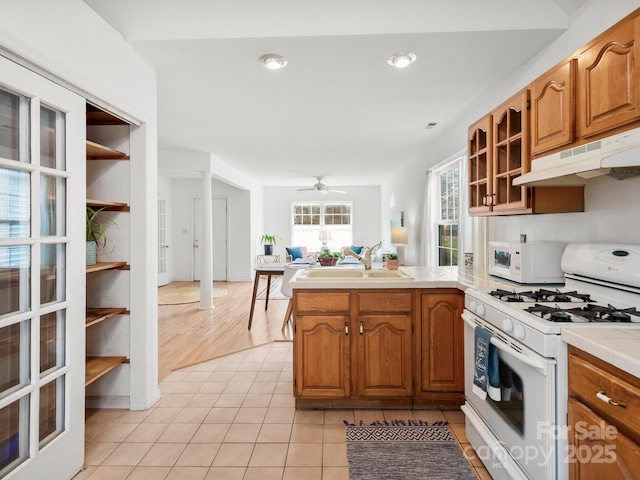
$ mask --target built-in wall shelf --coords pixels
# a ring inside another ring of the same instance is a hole
[[[123,308],[87,308],[86,315],[86,327],[94,325],[108,319],[118,315],[125,314],[129,314],[129,312],[126,308],[122,307]]]
[[[89,385],[104,375],[123,363],[128,363],[127,357],[123,356],[107,356],[101,357],[86,357],[85,387]]]
[[[106,201],[99,200],[93,199],[87,199],[86,201],[87,207],[90,207],[95,210],[101,209],[104,211],[120,211],[127,212],[131,210],[128,204],[120,202]]]
[[[129,265],[125,262],[99,262],[93,265],[86,265],[86,273],[91,273],[106,270],[112,270],[116,269],[123,270],[129,270]]]
[[[127,154],[119,151],[115,149],[93,142],[89,140],[86,140],[86,160],[128,160],[131,158]]]

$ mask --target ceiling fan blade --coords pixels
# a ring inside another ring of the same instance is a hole
[[[311,187],[307,188],[303,188],[295,190],[300,192],[303,191],[314,191],[318,190],[314,187]]]
[[[329,189],[325,190],[332,193],[347,194],[347,192],[342,190]]]

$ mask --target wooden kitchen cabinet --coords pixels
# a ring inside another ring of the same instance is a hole
[[[578,349],[570,345],[569,350],[569,398],[568,409],[570,478],[576,480],[615,479],[635,479],[640,471],[640,379]],[[595,395],[600,392],[610,398],[614,403],[607,402]]]
[[[421,298],[421,315],[419,325],[420,347],[416,354],[419,364],[418,390],[417,394],[421,399],[433,402],[452,403],[459,405],[462,401],[464,389],[463,321],[461,317],[464,307],[464,297],[461,291],[455,290],[449,290],[436,293],[422,293]]]
[[[349,316],[319,315],[303,315],[296,318],[295,335],[295,341],[298,347],[294,353],[294,362],[295,394],[302,397],[343,398],[350,396],[349,332]]]
[[[352,332],[350,323],[351,299],[349,292],[328,292],[324,291],[320,294],[304,291],[306,292],[294,292],[294,392],[296,396],[318,398],[345,398],[351,395],[349,336]]]
[[[512,210],[522,210],[527,208],[527,187],[513,186],[511,181],[530,170],[529,145],[528,137],[529,133],[529,91],[525,89],[512,97],[498,107],[492,112],[493,148],[492,188],[489,200],[492,210],[496,212]]]
[[[469,127],[467,140],[468,164],[469,214],[488,214],[491,210],[489,200],[492,194],[492,182],[490,181],[492,168],[492,156],[493,152],[491,146],[492,128],[491,116],[487,115],[479,120]]]
[[[360,293],[356,294],[358,308],[357,329],[352,338],[352,347],[355,354],[355,363],[354,376],[357,386],[356,394],[363,397],[409,397],[412,393],[413,378],[412,371],[412,333],[413,329],[412,306],[412,292],[386,293]]]
[[[562,188],[513,186],[513,180],[531,169],[529,114],[529,89],[524,89],[493,110],[491,114],[472,125],[469,130],[468,139],[469,174],[469,212],[470,216],[491,215],[530,214],[579,212],[584,211],[584,190],[583,186]],[[486,147],[483,142],[486,133],[488,133]]]
[[[579,136],[586,138],[620,127],[640,119],[640,66],[636,64],[640,57],[639,51],[640,31],[640,18],[634,14],[608,30],[579,54],[578,61],[578,100]]]
[[[294,394],[298,408],[394,408],[429,407],[436,408],[459,407],[463,402],[463,326],[461,316],[464,304],[462,293],[456,289],[386,289],[348,290],[294,289]]]
[[[547,72],[532,82],[531,87],[531,153],[535,156],[553,149],[567,145],[573,142],[575,138],[575,91],[577,59],[570,59]]]

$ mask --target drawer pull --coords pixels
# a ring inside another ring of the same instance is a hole
[[[359,328],[359,333],[362,335],[364,332],[363,322],[361,320]]]
[[[345,335],[349,335],[349,327],[348,322],[345,322]]]
[[[627,406],[626,402],[617,402],[613,400],[605,394],[604,390],[603,390],[596,392],[596,397],[608,404],[616,406],[619,406],[623,408],[626,408]]]

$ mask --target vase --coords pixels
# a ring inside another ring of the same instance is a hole
[[[387,259],[387,262],[386,262],[388,270],[397,270],[399,266],[399,260],[397,259]]]
[[[87,266],[94,265],[97,263],[96,254],[97,249],[97,245],[96,242],[92,241],[88,241],[87,243],[86,241],[86,264]]]

